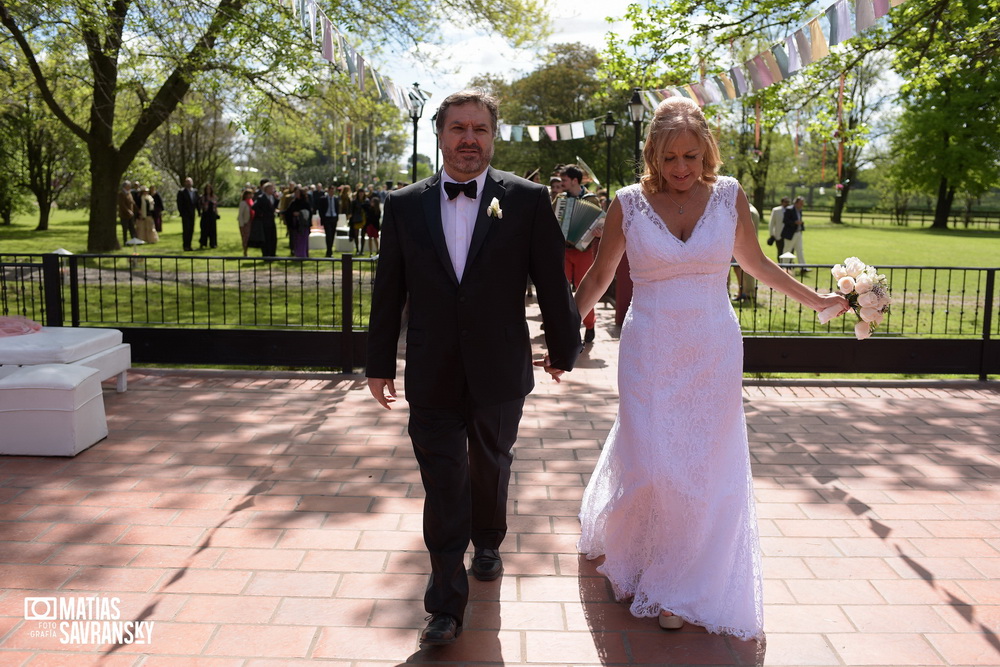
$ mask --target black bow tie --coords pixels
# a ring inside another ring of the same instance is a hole
[[[443,182],[444,190],[448,196],[449,200],[454,200],[460,193],[464,193],[469,198],[475,199],[477,194],[477,182],[475,180],[465,183]]]

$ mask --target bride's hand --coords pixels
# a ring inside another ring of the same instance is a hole
[[[563,370],[550,365],[550,359],[547,353],[542,360],[533,362],[534,366],[542,367],[545,371],[551,375],[553,380],[558,383],[561,382],[560,377],[566,372]]]

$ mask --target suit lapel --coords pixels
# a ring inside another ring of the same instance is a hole
[[[501,174],[489,166],[483,189],[482,196],[480,200],[477,218],[466,261],[465,271],[466,275],[482,246],[495,219],[487,214],[487,210],[494,197],[502,204],[503,197],[506,191]]]
[[[441,212],[440,171],[429,180],[425,189],[420,196],[423,209],[425,222],[433,245],[448,274],[456,285],[459,283],[447,246],[444,234]]]

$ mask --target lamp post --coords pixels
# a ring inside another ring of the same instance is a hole
[[[439,169],[439,154],[440,152],[438,144],[438,136],[437,117],[438,115],[436,111],[430,119],[432,126],[432,130],[435,136],[435,174]]]
[[[645,111],[639,88],[634,88],[631,98],[628,105],[628,111],[635,129],[634,157],[636,168],[636,180],[639,181],[639,167],[641,163],[640,146],[642,123]]]
[[[603,124],[603,128],[607,143],[607,163],[605,187],[610,191],[611,171],[611,143],[616,131],[617,125],[612,112],[608,111]]]
[[[424,103],[424,97],[420,92],[418,83],[413,83],[413,89],[409,94],[410,107],[409,111],[413,124],[413,147],[412,170],[411,182],[415,183],[417,179],[417,138],[418,122],[422,115]]]

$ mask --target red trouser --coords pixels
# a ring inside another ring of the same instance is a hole
[[[567,246],[565,252],[564,268],[566,277],[575,290],[596,259],[592,245],[583,251]],[[596,317],[593,308],[583,319],[583,326],[587,329],[594,329]]]

